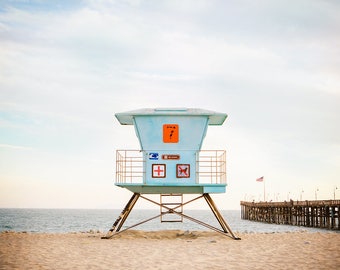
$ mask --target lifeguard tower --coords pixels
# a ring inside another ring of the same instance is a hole
[[[129,190],[134,193],[131,198],[107,234],[104,238],[110,238],[116,234],[156,218],[160,218],[162,222],[180,222],[185,218],[235,239],[239,239],[233,233],[216,206],[209,193],[224,193],[226,189],[226,157],[225,150],[201,150],[202,143],[207,131],[208,125],[222,125],[226,118],[227,114],[200,109],[178,108],[171,109],[161,108],[157,109],[143,109],[114,114],[121,125],[133,125],[142,150],[116,150],[116,178],[115,185]],[[139,198],[142,198],[160,207],[160,214],[122,230],[121,229],[128,216]],[[222,229],[217,228],[183,213],[183,206],[201,198],[204,198],[218,221]],[[186,202],[183,201],[183,194],[198,194],[197,197]],[[160,194],[159,203],[145,196],[147,194]]]

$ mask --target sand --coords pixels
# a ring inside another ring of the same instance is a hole
[[[327,232],[323,233],[296,232],[292,233],[250,234],[238,234],[243,240],[236,241],[215,232],[198,232],[168,231],[148,232],[131,230],[120,234],[109,240],[101,239],[102,233],[78,233],[56,234],[5,232],[0,233],[0,269],[174,269],[178,270],[193,269],[340,269],[340,233]]]

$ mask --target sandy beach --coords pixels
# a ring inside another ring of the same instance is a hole
[[[57,234],[4,232],[0,233],[0,269],[331,269],[340,269],[340,234],[331,232],[319,233],[298,232],[290,233],[276,233],[264,234],[260,233],[248,234],[237,234],[243,239],[238,241],[214,232],[180,231],[164,231],[150,232],[131,230],[120,234],[109,240],[101,239],[104,234],[94,232]]]

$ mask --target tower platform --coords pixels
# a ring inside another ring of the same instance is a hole
[[[115,184],[118,186],[129,190],[134,193],[147,194],[179,194],[177,193],[186,194],[192,194],[215,193],[225,193],[226,188],[226,184],[197,184],[189,186],[184,184],[180,185],[181,184],[176,184],[175,186],[169,185],[164,184],[164,185],[137,184],[128,184]]]

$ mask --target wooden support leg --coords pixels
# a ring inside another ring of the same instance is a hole
[[[207,203],[214,214],[217,220],[225,233],[230,233],[233,239],[238,240],[240,240],[240,238],[236,237],[233,233],[231,229],[228,225],[226,221],[224,219],[222,215],[221,215],[214,202],[208,193],[204,193],[203,195]]]
[[[119,216],[114,223],[111,228],[106,235],[107,236],[102,237],[102,239],[108,239],[112,237],[115,233],[119,231],[126,220],[135,204],[139,198],[140,197],[140,193],[134,193],[125,207]]]

